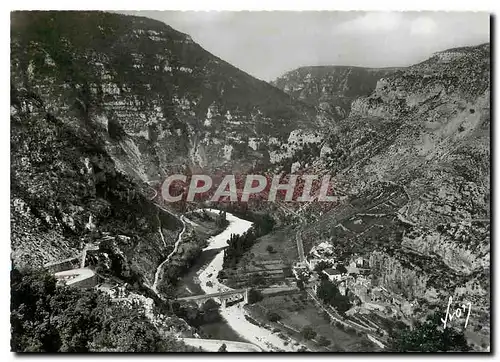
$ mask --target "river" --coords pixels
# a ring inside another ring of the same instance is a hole
[[[225,248],[228,240],[232,234],[241,235],[252,226],[252,222],[237,217],[227,212],[225,217],[229,223],[228,227],[218,235],[211,237],[199,260],[182,280],[181,285],[194,295],[203,293],[208,294],[232,289],[217,281],[217,276],[222,267]],[[266,351],[276,350],[296,351],[297,347],[290,343],[286,346],[283,340],[269,330],[257,326],[247,321],[245,317],[246,312],[243,307],[243,303],[240,302],[225,308],[221,308],[220,313],[223,318],[221,322],[204,325],[201,329],[215,339],[223,339],[253,343]],[[206,209],[212,212],[219,212],[219,210]]]

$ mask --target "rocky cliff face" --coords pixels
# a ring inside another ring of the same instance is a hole
[[[351,103],[360,96],[368,96],[375,88],[377,81],[384,77],[396,72],[399,68],[380,68],[382,69],[345,66],[315,66],[313,67],[302,67],[286,73],[271,83],[295,98],[316,106],[325,111],[335,114],[337,118],[344,118],[349,115],[351,108]]]
[[[316,153],[316,160],[306,169],[335,175],[338,193],[349,195],[346,202],[337,206],[306,228],[305,239],[321,240],[329,239],[342,251],[374,254],[374,262],[379,273],[377,279],[382,286],[411,298],[423,299],[428,303],[445,303],[448,295],[478,305],[476,318],[484,320],[489,316],[490,186],[490,45],[454,49],[436,54],[426,61],[380,79],[372,93],[353,102],[349,117],[338,121],[332,131],[324,137],[321,150]],[[313,202],[305,212],[319,215],[323,212]]]
[[[449,294],[474,303],[476,316],[485,327],[489,323],[490,167],[490,44],[441,52],[422,63],[398,71],[334,67],[323,71],[304,68],[275,82],[293,96],[253,78],[203,50],[188,37],[157,21],[100,12],[28,12],[12,14],[11,63],[11,220],[13,257],[15,264],[39,266],[48,261],[73,256],[88,242],[105,242],[115,273],[128,277],[138,274],[151,283],[154,269],[170,250],[180,228],[179,221],[152,204],[139,181],[159,180],[171,172],[222,169],[242,172],[258,164],[288,171],[333,175],[339,203],[327,207],[320,203],[301,204],[296,214],[311,221],[302,225],[304,243],[332,240],[338,254],[370,254],[376,284],[422,303],[445,303]]]
[[[82,128],[77,132],[54,115],[39,96],[24,89],[13,88],[11,95],[11,226],[12,258],[16,266],[40,267],[45,263],[76,256],[87,243],[100,243],[105,240],[117,246],[115,269],[115,273],[129,278],[133,273],[144,276],[148,282],[154,273],[154,267],[170,249],[180,224],[175,218],[158,210],[148,199],[141,188],[130,177],[119,172],[115,164],[91,131]]]
[[[12,82],[15,88],[28,90],[37,94],[52,114],[72,127],[92,127],[119,169],[142,181],[159,178],[177,167],[188,167],[196,169],[233,168],[242,169],[256,161],[268,158],[268,138],[275,137],[284,141],[292,130],[299,128],[315,129],[326,115],[318,115],[314,108],[291,100],[289,96],[266,83],[252,77],[205,51],[187,35],[176,31],[163,23],[151,19],[98,12],[26,12],[12,14]]]
[[[274,87],[254,78],[205,51],[188,36],[160,22],[149,19],[101,12],[14,12],[11,16],[11,67],[12,231],[13,257],[16,263],[36,265],[74,255],[85,243],[106,238],[118,238],[111,249],[123,251],[124,264],[130,263],[149,279],[163,256],[168,253],[179,229],[179,222],[149,202],[142,181],[161,180],[165,175],[177,172],[222,169],[245,170],[260,163],[270,163],[271,144],[286,142],[292,131],[300,129],[315,130],[327,114],[294,100]]]
[[[481,46],[462,49],[462,56],[444,61],[437,55],[400,73],[379,81],[375,90],[370,96],[358,99],[353,105],[350,118],[351,122],[367,122],[350,141],[360,144],[364,148],[369,144],[370,157],[363,160],[356,167],[363,175],[363,179],[369,182],[385,179],[404,179],[413,205],[408,211],[411,217],[436,224],[451,216],[467,219],[483,218],[488,216],[489,189],[490,105],[490,75],[489,44]],[[339,137],[345,136],[348,132],[338,132]],[[341,137],[339,147],[344,143]]]

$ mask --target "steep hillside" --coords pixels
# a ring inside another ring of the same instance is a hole
[[[13,12],[12,17],[11,63],[12,83],[16,89],[26,89],[38,95],[52,114],[74,129],[91,128],[121,170],[141,180],[158,179],[176,167],[212,169],[219,167],[243,169],[255,161],[268,159],[268,143],[270,136],[285,140],[291,131],[298,128],[314,129],[323,121],[329,120],[323,111],[319,116],[314,108],[293,100],[278,89],[243,72],[205,51],[188,36],[160,22],[145,18],[98,12]]]
[[[148,200],[143,191],[131,178],[118,172],[113,161],[91,133],[82,130],[78,133],[53,114],[39,97],[29,91],[12,89],[11,96],[11,242],[14,265],[18,267],[28,266],[39,267],[48,262],[76,256],[87,243],[98,244],[105,240],[112,248],[108,253],[114,274],[131,280],[151,282],[154,274],[154,268],[171,249],[175,236],[180,229],[180,222],[167,213],[161,211]]]
[[[347,66],[314,66],[310,67],[302,67],[288,72],[276,79],[272,84],[297,99],[318,107],[323,110],[333,113],[338,118],[344,118],[348,116],[351,108],[351,104],[356,98],[369,95],[374,89],[378,80],[397,71],[399,68],[367,68]]]
[[[490,45],[484,44],[479,46],[455,49],[437,53],[426,61],[380,79],[372,93],[353,102],[350,116],[337,122],[334,130],[324,137],[320,147],[300,164],[299,169],[307,173],[332,174],[336,179],[336,193],[347,196],[347,200],[329,210],[314,202],[299,210],[305,215],[317,215],[317,221],[305,226],[301,237],[310,246],[329,239],[340,254],[360,253],[370,258],[374,280],[390,291],[421,304],[442,306],[451,295],[457,303],[470,302],[474,305],[471,320],[477,332],[489,335],[489,326],[490,265]],[[297,162],[303,157],[297,152]]]
[[[181,170],[245,169],[256,164],[269,162],[269,143],[288,139],[291,130],[317,128],[321,120],[314,108],[295,101],[275,87],[254,78],[205,51],[189,37],[160,22],[145,18],[98,12],[13,12],[11,16],[11,69],[12,233],[13,257],[16,263],[37,265],[75,255],[86,243],[110,237],[114,238],[127,259],[149,280],[159,262],[171,249],[180,225],[179,221],[158,209],[148,201],[142,181],[161,180],[165,175]]]
[[[480,340],[489,339],[490,307],[490,44],[440,51],[426,61],[404,69],[368,69],[353,67],[306,67],[286,74],[271,85],[256,79],[203,50],[191,38],[156,20],[101,12],[14,12],[11,16],[11,239],[13,265],[39,267],[48,262],[78,255],[87,244],[99,244],[98,273],[117,276],[135,286],[152,285],[156,267],[165,259],[182,229],[181,220],[156,206],[146,191],[147,185],[175,172],[231,172],[244,174],[250,168],[260,167],[267,175],[282,171],[333,176],[335,194],[342,196],[337,203],[259,203],[279,221],[276,225],[301,223],[279,231],[297,230],[290,240],[302,239],[306,250],[323,241],[332,242],[339,261],[360,253],[369,261],[372,284],[405,299],[406,317],[421,319],[429,310],[443,307],[451,295],[457,304],[472,302],[471,327]],[[185,239],[193,237],[177,264],[179,271],[200,246],[195,234],[187,231]]]

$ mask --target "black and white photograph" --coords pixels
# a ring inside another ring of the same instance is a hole
[[[486,11],[183,11],[163,10],[12,10],[10,14],[10,348],[15,353],[102,352],[317,352],[321,353],[492,352],[492,275],[490,253],[492,150],[491,76],[493,15]]]

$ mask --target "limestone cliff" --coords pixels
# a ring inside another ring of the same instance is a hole
[[[36,11],[11,13],[11,68],[12,234],[13,256],[16,263],[37,265],[71,256],[80,251],[85,243],[109,237],[126,236],[115,240],[127,261],[149,279],[162,258],[169,252],[181,225],[179,221],[156,208],[148,199],[146,182],[162,180],[168,173],[244,169],[269,162],[270,144],[286,142],[292,131],[299,129],[316,129],[321,119],[314,108],[293,100],[278,89],[243,72],[204,50],[189,37],[160,22],[146,18],[99,12],[50,12]]]
[[[145,18],[98,12],[13,12],[12,17],[11,63],[12,82],[17,89],[25,89],[37,94],[52,114],[74,129],[91,127],[121,171],[143,181],[160,178],[175,168],[189,167],[196,169],[233,168],[242,169],[268,156],[267,144],[270,137],[286,140],[290,132],[298,128],[317,129],[320,120],[314,108],[292,100],[287,95],[265,82],[257,80],[204,50],[189,37],[160,22]],[[251,147],[251,137],[262,145],[257,151]]]
[[[302,67],[286,73],[275,80],[272,84],[295,98],[316,106],[323,110],[334,114],[338,118],[344,118],[349,115],[351,108],[351,103],[359,97],[369,95],[374,89],[378,80],[397,71],[399,68],[367,68],[347,66],[316,66],[312,67]]]
[[[484,45],[454,49],[438,53],[421,63],[396,72],[380,79],[372,93],[353,101],[349,117],[340,120],[324,138],[321,149],[316,152],[315,158],[303,172],[330,173],[336,178],[336,192],[348,195],[347,199],[327,212],[314,202],[301,209],[304,214],[316,215],[317,221],[305,227],[303,239],[321,241],[330,240],[341,254],[356,252],[372,256],[375,278],[380,285],[393,292],[431,304],[443,305],[449,296],[477,305],[476,320],[482,320],[481,324],[489,323],[490,221],[490,45]]]

